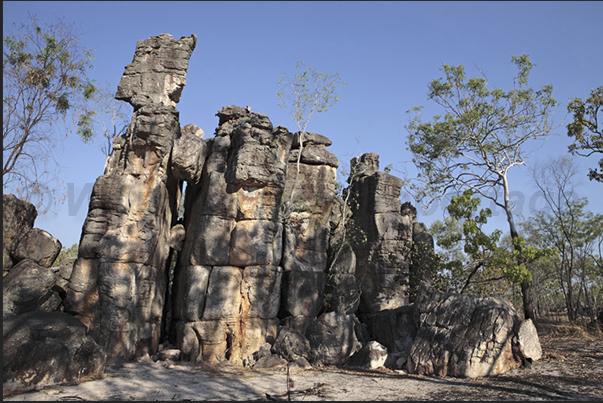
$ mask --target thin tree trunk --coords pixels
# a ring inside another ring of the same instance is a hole
[[[524,318],[527,319],[531,319],[535,324],[536,318],[534,314],[533,298],[532,293],[532,285],[530,280],[523,280],[521,284]],[[504,191],[504,201],[505,211],[507,215],[507,220],[509,224],[512,241],[520,236],[519,235],[515,224],[509,197],[508,181],[506,177],[503,177]],[[521,264],[522,258],[522,249],[520,245],[514,243],[514,247],[519,253],[518,264]]]

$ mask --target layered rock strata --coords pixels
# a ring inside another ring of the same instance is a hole
[[[125,135],[114,140],[114,151],[110,158],[104,175],[98,178],[93,187],[88,214],[83,225],[78,254],[74,267],[65,309],[80,319],[107,349],[110,360],[117,362],[155,353],[159,341],[167,280],[166,265],[170,247],[170,232],[175,220],[178,181],[171,174],[170,159],[174,141],[180,137],[179,114],[174,105],[179,101],[190,57],[196,45],[196,36],[184,37],[176,42],[169,33],[138,41],[133,62],[127,66],[115,97],[128,102],[135,108],[131,123]]]
[[[402,214],[400,196],[403,181],[395,176],[379,171],[379,156],[375,153],[367,153],[350,161],[351,173],[348,181],[351,194],[350,206],[358,237],[362,240],[354,243],[354,250],[357,260],[355,273],[356,281],[361,292],[359,311],[365,313],[377,312],[386,309],[392,309],[408,304],[408,279],[410,259],[410,244],[413,238],[413,221],[409,215]]]
[[[201,148],[208,150],[203,165],[192,177],[200,177],[199,182],[188,182],[186,193],[186,209],[184,220],[186,235],[176,270],[174,284],[174,317],[177,343],[186,358],[195,361],[215,362],[228,359],[239,364],[268,340],[274,340],[277,331],[281,281],[282,225],[279,214],[285,181],[292,134],[282,127],[274,127],[266,115],[249,112],[241,107],[229,106],[218,112],[220,123],[214,138],[208,139]]]

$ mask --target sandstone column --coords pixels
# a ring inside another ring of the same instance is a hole
[[[184,224],[186,235],[174,279],[174,307],[173,316],[176,328],[176,343],[187,360],[213,363],[227,360],[238,365],[267,341],[275,337],[278,324],[277,316],[280,303],[282,230],[279,213],[285,182],[288,158],[292,135],[283,127],[274,127],[266,115],[251,112],[238,106],[227,106],[218,112],[219,124],[214,137],[204,142],[207,152],[199,182],[187,182]]]
[[[135,108],[130,126],[124,136],[114,139],[114,152],[108,161],[106,171],[95,183],[90,201],[88,214],[83,226],[79,247],[78,258],[75,263],[65,308],[88,326],[99,342],[107,348],[108,362],[121,362],[156,352],[160,335],[166,285],[166,262],[169,252],[170,230],[174,223],[178,182],[171,174],[169,163],[174,140],[180,136],[179,114],[175,106],[185,85],[188,63],[196,44],[196,36],[184,37],[177,41],[169,33],[138,41],[132,63],[127,66],[117,91],[116,99],[127,101]]]

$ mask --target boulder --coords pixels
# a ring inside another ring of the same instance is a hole
[[[12,194],[3,194],[3,274],[6,274],[12,267],[16,263],[11,255],[15,250],[18,242],[33,228],[35,220],[37,216],[37,211],[34,205],[24,200],[18,198]]]
[[[537,332],[537,330],[531,319],[525,319],[520,324],[517,333],[517,344],[520,352],[523,358],[532,361],[539,360],[542,356],[542,351]]]
[[[106,360],[106,353],[86,332],[86,326],[69,314],[56,312],[31,312],[3,318],[3,397],[42,387],[61,384],[68,385],[98,378],[104,375]]]
[[[314,365],[340,365],[345,363],[349,358],[353,354],[362,347],[356,336],[354,315],[347,315],[342,312],[328,312],[320,315],[312,322],[306,331],[306,336],[309,342],[312,352],[311,363]]]
[[[207,142],[203,140],[204,131],[194,124],[188,124],[182,128],[180,137],[175,139],[172,154],[171,168],[176,179],[183,180],[189,183],[196,184],[200,182],[203,168],[209,149]]]
[[[60,298],[58,303],[52,299],[53,295],[53,288],[57,282],[57,277],[53,270],[43,267],[28,259],[20,262],[12,268],[10,272],[3,278],[3,317],[12,314],[20,315],[32,311],[40,310],[51,311],[61,303]],[[52,305],[49,306],[44,304],[50,300]]]
[[[384,366],[385,363],[388,356],[387,348],[376,341],[370,341],[348,359],[344,365],[345,367],[356,368],[367,370],[375,369]]]
[[[61,242],[46,231],[38,228],[31,228],[18,242],[14,252],[13,253],[13,257],[18,261],[29,259],[43,267],[51,267],[60,252],[62,246]]]
[[[522,321],[510,302],[502,297],[481,298],[435,291],[427,282],[422,282],[419,287],[414,307],[415,311],[415,323],[418,329],[408,359],[408,372],[426,375],[468,377],[472,378],[499,374],[518,367],[527,359],[537,359],[540,345],[530,321]],[[519,346],[519,338],[523,346]]]
[[[294,361],[301,357],[308,359],[310,356],[311,348],[308,340],[304,335],[297,331],[286,326],[279,327],[279,331],[272,347],[273,352],[290,361]]]

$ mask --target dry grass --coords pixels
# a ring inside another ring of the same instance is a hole
[[[553,320],[542,319],[538,321],[537,328],[540,337],[560,339],[569,338],[587,340],[598,340],[603,339],[603,332],[601,328],[598,324],[585,324],[570,323],[567,319],[559,321]]]

